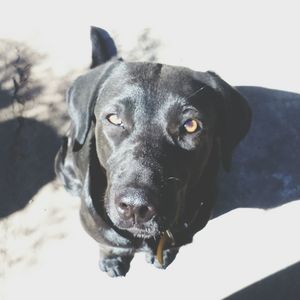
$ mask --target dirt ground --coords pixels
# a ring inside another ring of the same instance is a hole
[[[138,299],[170,298],[211,299],[300,299],[300,241],[299,237],[300,219],[300,89],[298,72],[300,68],[298,32],[300,20],[292,3],[268,5],[253,1],[242,5],[237,1],[228,1],[226,5],[216,1],[154,2],[150,5],[141,1],[120,2],[88,1],[75,3],[50,1],[41,2],[30,0],[23,2],[13,0],[5,4],[0,23],[0,299],[97,299],[105,296],[115,299],[125,298]],[[61,137],[69,126],[64,94],[71,81],[87,69],[90,61],[89,24],[102,27],[111,32],[123,57],[129,60],[159,61],[164,63],[187,66],[197,70],[214,70],[246,96],[253,111],[252,129],[235,153],[232,172],[220,176],[220,196],[212,219],[204,230],[196,235],[193,244],[183,247],[173,264],[164,272],[146,263],[143,254],[137,254],[126,278],[112,279],[97,269],[98,251],[96,243],[83,231],[78,217],[79,200],[68,195],[55,178],[53,167],[54,157],[59,147]]]

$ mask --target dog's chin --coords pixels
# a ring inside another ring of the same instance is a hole
[[[160,231],[158,229],[146,228],[141,228],[134,226],[133,227],[125,229],[127,231],[131,233],[134,237],[138,238],[147,239],[154,238],[159,235],[160,235]]]
[[[163,230],[162,226],[160,226],[155,222],[151,222],[151,224],[147,225],[135,225],[128,227],[121,223],[113,219],[112,217],[111,220],[115,227],[119,229],[120,230],[125,231],[131,234],[135,237],[138,238],[147,239],[154,238],[160,235],[163,231]]]
[[[153,219],[144,224],[134,224],[130,226],[123,221],[118,218],[115,214],[111,213],[111,211],[107,210],[106,213],[107,216],[115,227],[122,231],[125,231],[137,238],[148,239],[155,238],[159,236],[166,230],[165,225],[167,224],[161,224],[163,223],[158,221],[160,220],[155,220]]]

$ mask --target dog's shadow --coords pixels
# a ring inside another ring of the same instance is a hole
[[[247,98],[253,113],[251,128],[247,136],[240,144],[234,153],[232,167],[230,173],[221,172],[219,179],[219,194],[214,213],[214,218],[236,208],[262,208],[264,209],[276,207],[291,201],[300,199],[300,120],[299,116],[300,108],[300,95],[295,93],[274,90],[258,87],[238,87],[238,90]]]

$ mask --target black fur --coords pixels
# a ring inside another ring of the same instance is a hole
[[[185,68],[145,62],[124,62],[116,58],[116,51],[109,52],[107,48],[116,49],[111,44],[112,40],[106,36],[102,38],[103,30],[92,27],[93,57],[92,70],[75,80],[67,95],[68,108],[72,123],[71,129],[57,156],[56,163],[56,172],[68,191],[80,197],[82,202],[80,214],[84,228],[100,245],[100,268],[111,276],[125,275],[129,268],[130,261],[136,251],[147,251],[148,261],[157,266],[164,268],[174,260],[180,246],[191,242],[194,234],[205,226],[210,217],[216,194],[216,178],[221,160],[225,169],[229,170],[232,154],[235,147],[246,134],[250,126],[251,112],[245,99],[233,88],[212,72],[198,72]],[[169,244],[163,253],[164,265],[160,266],[156,259],[155,254],[161,234],[167,229],[173,234],[175,244]],[[183,125],[187,119],[194,119],[202,122],[204,128],[194,133],[185,133]],[[115,113],[122,121],[119,126],[110,123],[107,118]],[[104,40],[110,41],[108,47]]]

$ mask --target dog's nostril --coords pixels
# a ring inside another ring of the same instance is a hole
[[[137,212],[140,218],[141,216],[141,218],[145,217],[148,212],[149,211],[150,211],[149,207],[148,207],[144,205],[138,208],[138,212]]]
[[[150,206],[143,205],[138,207],[134,210],[135,215],[140,221],[145,222],[149,220],[154,216],[155,212],[155,211],[154,207]]]
[[[117,207],[119,214],[126,218],[131,218],[133,215],[132,207],[126,203],[124,202],[120,202]]]
[[[129,206],[125,203],[123,202],[122,201],[119,205],[121,209],[127,209],[128,207]]]

